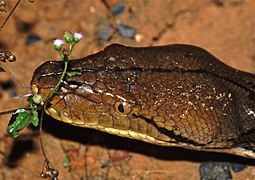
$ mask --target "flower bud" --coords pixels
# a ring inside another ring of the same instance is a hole
[[[65,42],[69,44],[71,44],[72,43],[74,38],[71,32],[67,31],[66,31],[64,35]]]

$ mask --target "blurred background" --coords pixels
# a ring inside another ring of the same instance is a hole
[[[15,73],[18,79],[29,87],[33,72],[39,65],[48,60],[59,60],[59,55],[53,48],[52,42],[53,38],[62,38],[65,31],[81,32],[86,36],[74,49],[73,58],[77,59],[99,51],[110,44],[115,43],[131,46],[153,46],[180,43],[196,45],[205,49],[227,64],[238,69],[254,73],[255,57],[255,0],[161,0],[157,1],[149,0],[132,1],[118,0],[63,0],[59,1],[43,0],[35,0],[34,4],[26,0],[22,0],[10,19],[0,34],[0,50],[10,50],[17,58],[16,62],[0,65],[5,68],[10,67]],[[93,130],[72,127],[46,116],[44,123],[44,145],[50,161],[60,172],[59,179],[181,179],[198,179],[202,178],[199,168],[204,161],[222,161],[246,164],[246,168],[239,172],[231,171],[228,177],[235,179],[255,179],[255,166],[252,160],[229,155],[191,151],[177,148],[160,147],[110,135]],[[39,179],[44,159],[41,152],[39,142],[38,129],[28,127],[16,140],[10,137],[4,132],[11,115],[0,116],[0,179]],[[13,96],[27,94],[31,92],[19,85],[11,73],[0,73],[0,112],[25,106],[26,99],[13,99]],[[6,1],[6,9],[9,13],[16,1]],[[7,13],[1,12],[0,16],[1,24],[6,17]]]

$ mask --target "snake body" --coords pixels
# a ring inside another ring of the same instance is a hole
[[[165,46],[140,48],[128,47],[118,44],[114,44],[107,47],[101,52],[76,60],[71,60],[68,65],[68,71],[73,75],[67,75],[64,79],[61,86],[48,104],[46,112],[55,119],[77,126],[95,129],[117,135],[164,146],[176,146],[196,150],[213,151],[233,154],[251,158],[255,158],[255,75],[234,69],[223,63],[203,49],[195,46],[178,44]],[[35,70],[31,83],[33,94],[40,94],[44,100],[58,82],[64,67],[64,63],[60,61],[47,61]]]

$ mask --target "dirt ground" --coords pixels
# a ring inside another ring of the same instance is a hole
[[[61,38],[66,29],[72,32],[77,31],[84,33],[86,38],[74,49],[73,58],[79,58],[94,53],[113,43],[119,43],[132,46],[152,46],[178,43],[193,44],[204,48],[232,67],[249,72],[255,73],[255,0],[195,0],[191,1],[181,0],[165,0],[155,1],[151,0],[129,1],[123,1],[113,0],[107,1],[108,7],[104,1],[62,0],[58,1],[46,0],[37,0],[33,3],[23,0],[6,26],[0,34],[0,49],[10,51],[17,56],[16,62],[7,64],[15,73],[18,79],[28,86],[33,72],[40,64],[50,59],[59,59],[58,54],[53,50],[52,42],[53,38]],[[51,162],[59,171],[59,179],[135,179],[173,179],[177,180],[188,179],[194,180],[199,179],[199,165],[205,161],[228,161],[247,164],[248,168],[238,173],[232,173],[233,179],[237,180],[242,179],[250,180],[255,179],[255,163],[251,160],[230,155],[190,151],[185,149],[160,147],[103,133],[98,131],[81,128],[73,127],[57,121],[49,117],[45,117],[43,139],[45,149]],[[0,179],[7,180],[16,180],[39,179],[44,159],[40,149],[38,129],[28,128],[16,139],[10,137],[4,132],[11,115],[0,116]],[[0,90],[0,112],[25,106],[25,98],[12,99],[7,91]],[[116,26],[120,23],[136,29],[136,38],[125,38],[116,32]],[[112,27],[114,31],[109,41],[99,40],[99,33],[106,27]],[[120,15],[112,16],[109,8],[113,7],[122,2],[125,6],[124,10]],[[27,94],[31,91],[16,83],[16,92],[20,95]],[[0,81],[14,79],[9,72],[0,74]],[[40,40],[31,44],[26,44],[26,40],[32,35],[38,36]],[[6,8],[9,12],[15,1],[8,1]],[[6,18],[6,13],[0,13],[1,22]],[[65,157],[69,158],[71,164],[64,164]],[[1,67],[7,67],[2,62]]]

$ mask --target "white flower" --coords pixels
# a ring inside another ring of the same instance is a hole
[[[53,40],[54,47],[55,46],[60,46],[64,44],[65,43],[64,40],[58,39],[57,39]]]
[[[75,31],[74,36],[75,38],[82,39],[84,38],[84,35],[82,33],[76,32]]]
[[[84,38],[84,35],[82,33],[76,32],[75,32],[73,36],[74,38],[74,42],[77,43],[82,39]]]
[[[59,51],[62,49],[64,42],[65,44],[64,40],[59,39],[55,39],[53,42],[53,43],[55,50]]]

